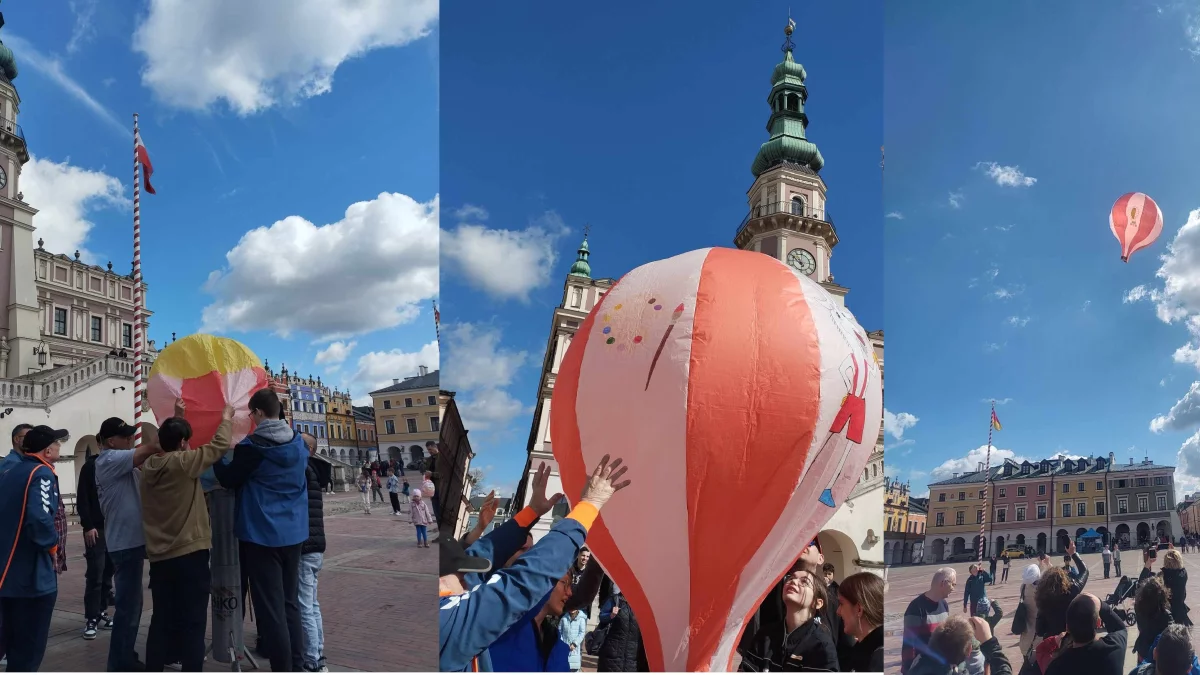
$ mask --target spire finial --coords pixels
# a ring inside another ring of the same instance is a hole
[[[585,241],[587,239],[590,232],[591,228],[590,224],[585,224],[583,230],[584,237]]]
[[[792,52],[794,48],[794,44],[791,37],[796,27],[795,21],[791,18],[790,9],[789,7],[789,16],[787,24],[785,28],[785,41],[781,49],[782,52],[788,53]]]

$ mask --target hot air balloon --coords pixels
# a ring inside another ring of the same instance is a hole
[[[159,423],[173,415],[175,400],[182,397],[187,407],[187,418],[193,429],[191,446],[198,447],[211,441],[220,422],[223,409],[226,405],[234,406],[233,442],[237,443],[248,435],[253,426],[248,409],[249,398],[254,392],[267,387],[267,377],[263,365],[255,354],[244,345],[232,339],[198,333],[175,341],[161,351],[150,372],[147,384],[147,398]]]
[[[1113,206],[1110,215],[1110,227],[1121,246],[1121,260],[1126,263],[1133,253],[1152,244],[1160,235],[1163,225],[1163,217],[1155,201],[1144,193],[1129,193],[1120,197]]]
[[[621,455],[639,478],[606,506],[586,540],[590,550],[630,603],[640,625],[650,669],[654,671],[729,670],[744,622],[848,496],[874,447],[883,415],[880,365],[862,327],[820,285],[773,258],[756,252],[712,247],[641,266],[624,277],[602,298],[580,327],[561,363],[551,404],[552,445],[566,495],[580,495],[590,470],[607,452]]]

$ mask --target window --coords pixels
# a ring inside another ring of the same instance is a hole
[[[1086,503],[1081,503],[1076,504],[1076,516],[1081,517],[1086,516]]]
[[[791,198],[791,214],[796,215],[804,215],[804,201],[798,196]]]
[[[1079,482],[1077,488],[1078,492],[1083,492],[1086,490],[1085,483],[1083,482]]]
[[[407,398],[403,401],[405,402],[405,407],[409,408],[413,407],[413,399],[411,398]]]
[[[1018,497],[1022,497],[1026,496],[1026,487],[1018,487],[1017,490],[1017,495]]]
[[[1006,522],[1006,509],[1000,508],[1002,509],[997,509],[997,516],[996,520],[1001,523]]]
[[[980,490],[977,496],[981,499],[985,498],[986,494],[986,490]]]
[[[1118,499],[1118,514],[1128,514],[1128,503],[1127,498],[1123,497]]]
[[[102,318],[93,316],[90,320],[91,335],[90,336],[91,341],[96,342],[102,342]]]
[[[1147,478],[1143,477],[1135,479],[1137,480],[1137,486],[1140,487],[1147,486]]]
[[[983,522],[984,514],[983,510],[979,509],[981,510],[977,510],[977,518],[976,523],[979,524]]]
[[[958,499],[961,501],[965,500],[965,492],[959,492]]]
[[[1062,486],[1062,493],[1069,493],[1070,491],[1070,484],[1068,483],[1063,483]]]
[[[1095,511],[1097,516],[1101,516],[1105,515],[1105,502],[1101,501],[1095,501]]]
[[[1071,508],[1071,504],[1067,503],[1062,504],[1062,517],[1070,517],[1072,509]]]
[[[1101,491],[1104,489],[1103,485],[1103,481],[1096,481],[1096,489],[1097,491]]]
[[[386,400],[382,403],[384,403],[383,408],[386,409],[391,409],[391,402],[390,400]]]
[[[1046,493],[1047,486],[1043,484],[1044,485],[1038,485],[1038,495],[1043,497]]]
[[[128,348],[133,348],[133,328],[132,324],[122,324],[122,346]]]
[[[1006,488],[1002,487],[998,488],[998,496],[1001,497],[1005,497],[1006,495]]]
[[[435,396],[431,395],[427,397],[427,404],[431,406],[433,406],[437,405],[437,401]]]
[[[1124,488],[1127,487],[1126,483],[1127,481],[1123,479],[1116,481],[1116,487],[1120,488]]]
[[[389,419],[385,421],[385,434],[396,434],[395,425],[395,420]]]
[[[310,426],[309,424],[304,424],[304,432],[307,433],[311,433]]]
[[[53,330],[55,335],[61,335],[65,336],[67,333],[67,311],[63,308],[54,308],[54,326]]]
[[[956,525],[961,525],[965,524],[965,512],[961,511],[956,512]]]
[[[939,493],[938,500],[940,502],[945,502],[946,500],[945,501],[946,494],[944,493]]]
[[[1166,510],[1166,496],[1157,496],[1157,510],[1161,511]]]
[[[936,527],[944,527],[944,513],[938,512],[936,515]]]
[[[1148,511],[1148,498],[1145,496],[1138,496],[1138,506],[1139,512],[1144,512]]]
[[[888,516],[886,527],[886,531],[891,531],[892,529],[892,518]]]
[[[440,421],[438,417],[434,417],[429,418],[430,422],[430,430],[434,432],[440,431]]]
[[[293,401],[293,410],[298,412],[299,410],[300,412],[300,405],[299,401]]]
[[[415,418],[407,418],[406,421],[408,433],[417,433],[417,422]]]
[[[1016,507],[1016,521],[1020,522],[1026,520],[1026,507]]]
[[[1039,520],[1046,519],[1047,515],[1047,505],[1037,505],[1037,517]]]
[[[1166,477],[1160,476],[1155,478],[1155,485],[1165,485],[1166,483]]]

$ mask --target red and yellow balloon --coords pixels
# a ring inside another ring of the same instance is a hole
[[[253,423],[249,416],[248,403],[252,394],[268,386],[267,376],[262,363],[248,347],[232,339],[197,333],[175,341],[161,351],[150,372],[147,384],[147,399],[159,423],[173,415],[176,400],[182,397],[187,407],[187,418],[193,429],[192,446],[197,447],[211,441],[220,423],[223,409],[227,404],[235,408],[233,442],[238,443],[252,431]]]

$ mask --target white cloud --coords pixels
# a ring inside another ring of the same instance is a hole
[[[517,376],[520,368],[531,361],[529,353],[506,348],[502,344],[502,332],[494,327],[465,323],[445,326],[442,332],[448,348],[447,370],[443,378],[446,387],[459,392],[459,410],[468,429],[483,431],[504,431],[517,418],[532,412],[534,406],[526,406],[507,391]]]
[[[319,227],[300,216],[290,216],[271,225],[250,230],[226,256],[227,267],[211,273],[205,288],[216,300],[203,310],[203,330],[211,332],[269,330],[286,337],[296,332],[306,332],[321,340],[334,340],[400,325],[419,316],[421,303],[436,296],[438,289],[438,198],[422,204],[401,193],[382,193],[375,199],[348,206],[342,221]]]
[[[1000,350],[1004,347],[1006,343],[1002,343],[988,342],[990,343],[985,343],[983,348],[986,353],[993,353]]]
[[[1000,225],[992,226],[990,229],[996,230],[1002,232],[1008,232],[1013,228],[1013,224],[1007,225]]]
[[[1027,176],[1016,166],[1004,166],[994,162],[978,162],[975,168],[983,171],[998,185],[1005,187],[1031,187],[1037,182],[1036,178]]]
[[[1011,316],[1007,318],[1006,323],[1012,326],[1020,328],[1024,327],[1032,320],[1028,317]]]
[[[1160,433],[1167,430],[1172,431],[1182,431],[1195,428],[1200,425],[1200,380],[1192,383],[1190,389],[1182,398],[1178,400],[1166,414],[1155,417],[1150,423],[1150,430],[1155,433]],[[1200,464],[1196,464],[1198,470],[1200,468]],[[1200,469],[1195,474],[1200,475]]]
[[[208,0],[204,2],[180,2],[176,0],[151,0],[149,9],[134,33],[133,48],[146,58],[141,81],[168,105],[201,111],[222,101],[239,114],[249,115],[279,104],[287,104],[331,91],[335,71],[345,62],[373,50],[404,45],[427,36],[438,19],[438,0],[290,0],[286,3],[233,0]]]
[[[901,212],[894,211],[888,213],[885,217],[890,219],[903,220],[906,218]]]
[[[485,221],[489,218],[489,214],[487,210],[478,206],[469,204],[465,204],[452,212],[455,220],[464,221]]]
[[[998,406],[1006,405],[1014,399],[1009,398],[995,399],[985,399],[987,398],[981,400],[982,403],[989,404],[993,403]]]
[[[70,96],[80,102],[110,127],[123,135],[132,137],[131,123],[122,123],[79,84],[64,71],[59,60],[46,55],[24,39],[10,32],[5,34],[4,40],[11,49],[19,55],[20,63],[28,65],[51,81]]]
[[[1138,285],[1126,292],[1126,293],[1123,297],[1123,303],[1129,304],[1137,302],[1147,298],[1150,294],[1150,292],[1145,285]]]
[[[960,191],[956,191],[954,192],[950,192],[948,196],[948,202],[949,206],[955,209],[961,208],[962,203],[964,200],[964,194]]]
[[[1082,311],[1087,311],[1091,305],[1091,301],[1089,300],[1085,300],[1082,306]]]
[[[331,343],[324,349],[318,352],[314,359],[314,363],[318,365],[329,365],[334,366],[339,365],[347,359],[358,343],[354,341],[347,342],[341,341],[336,341]]]
[[[897,440],[903,439],[903,435],[909,429],[913,427],[919,422],[919,418],[907,412],[893,413],[885,409],[883,424],[885,433],[890,435]]]
[[[84,261],[95,264],[94,254],[85,247],[88,235],[95,224],[88,218],[95,210],[106,208],[130,209],[132,203],[125,195],[125,189],[119,180],[100,171],[93,171],[70,165],[69,159],[61,163],[32,156],[22,169],[21,188],[26,202],[40,210],[34,218],[36,236],[44,239],[46,249],[56,253],[72,254],[78,248]]]
[[[994,265],[985,272],[987,276],[993,280],[997,278],[1000,272],[999,267]]]
[[[371,405],[370,392],[393,385],[393,380],[417,375],[419,366],[425,366],[431,371],[438,370],[440,357],[437,341],[433,341],[424,345],[417,352],[405,352],[399,349],[384,351],[373,351],[359,357],[356,364],[356,370],[344,385],[357,395],[354,401],[354,405]]]
[[[68,6],[75,20],[71,35],[66,48],[67,54],[74,54],[94,36],[96,31],[93,19],[97,4],[97,0],[69,0]]]
[[[533,406],[524,405],[505,390],[493,388],[485,388],[470,393],[459,400],[459,409],[466,427],[474,431],[500,431],[508,428],[513,421],[532,412]]]
[[[1200,476],[1200,429],[1181,444],[1176,456],[1176,473],[1177,479],[1176,496],[1181,497],[1184,492],[1196,491],[1197,480],[1194,476]],[[1188,483],[1191,487],[1181,487],[1179,482]],[[1179,475],[1183,475],[1184,481],[1179,481]]]
[[[949,459],[938,466],[931,471],[931,477],[936,481],[950,478],[955,474],[973,473],[981,469],[979,465],[987,461],[988,453],[988,445],[983,445],[968,452],[965,457]],[[1012,459],[1018,463],[1024,461],[1024,457],[1016,455],[1012,450],[992,447],[990,453],[990,466],[994,467],[1002,464],[1005,459]]]
[[[999,287],[992,291],[991,296],[996,299],[1003,300],[1010,299],[1020,294],[1023,289],[1017,285],[1013,287]]]
[[[912,439],[904,439],[892,444],[885,445],[885,452],[889,452],[910,446],[915,445],[916,441]],[[911,453],[911,448],[904,450],[900,453],[902,456],[906,456]]]
[[[527,303],[530,292],[548,282],[557,260],[556,246],[560,238],[569,232],[561,217],[554,211],[548,211],[522,230],[491,229],[478,224],[462,223],[452,231],[442,230],[441,235],[445,261],[471,285],[498,299],[515,299]]]

